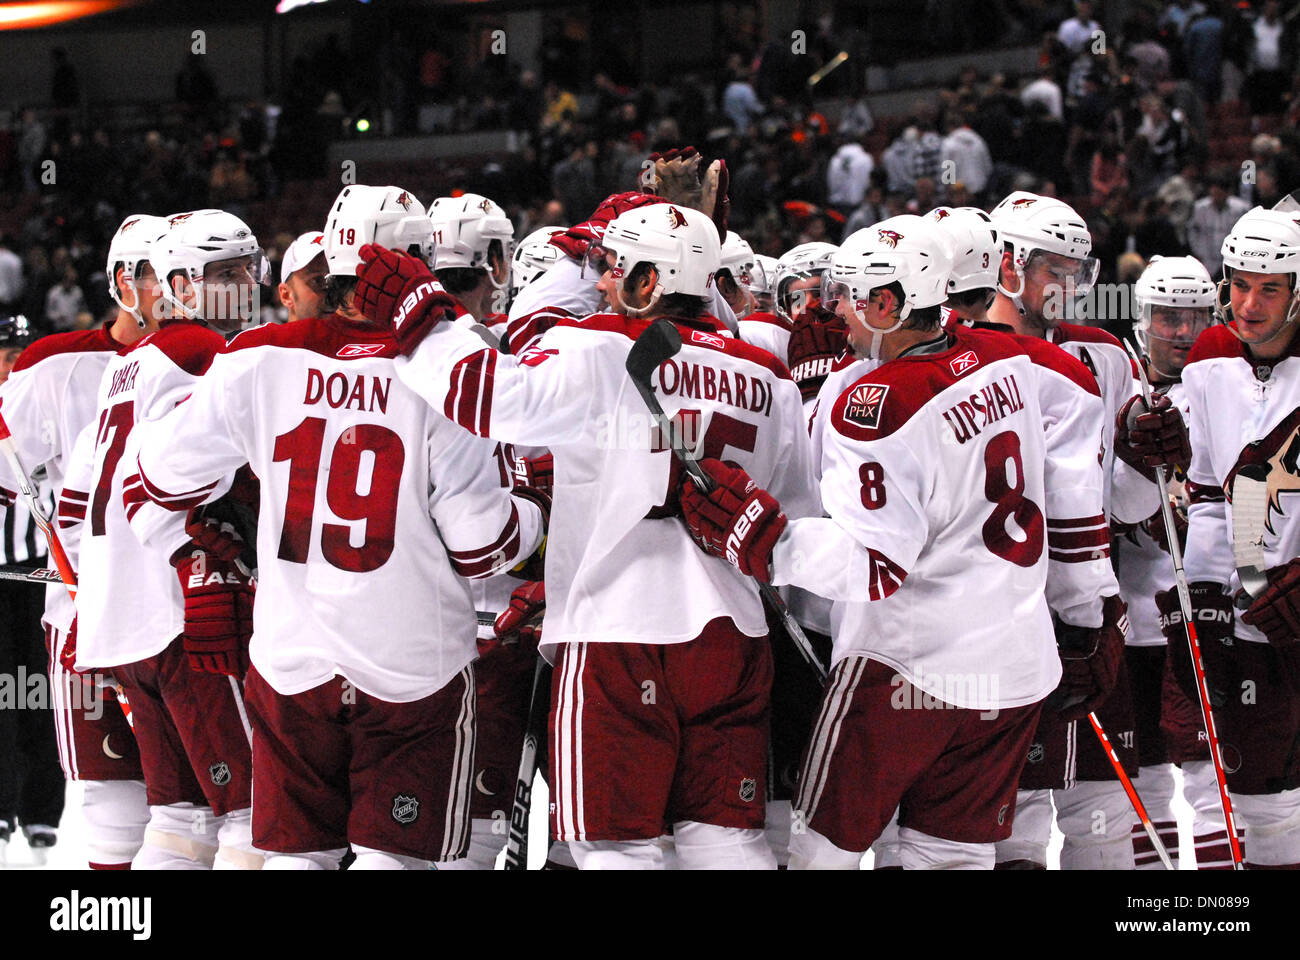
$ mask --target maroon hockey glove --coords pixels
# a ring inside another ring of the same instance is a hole
[[[1236,660],[1232,656],[1234,612],[1231,599],[1222,586],[1214,582],[1202,581],[1188,584],[1198,642],[1201,649],[1211,707],[1223,706],[1230,685]],[[1179,598],[1176,588],[1156,593],[1155,598],[1161,630],[1167,642],[1168,654],[1175,679],[1186,696],[1194,702],[1199,702],[1196,678]]]
[[[535,646],[539,642],[542,628],[542,619],[546,606],[544,581],[524,583],[513,591],[508,608],[497,617],[494,627],[494,634],[504,642],[518,642]]]
[[[1117,595],[1103,598],[1103,624],[1098,628],[1085,628],[1057,622],[1056,637],[1063,671],[1060,683],[1049,699],[1065,721],[1081,720],[1096,709],[1109,697],[1117,681],[1120,662],[1128,629],[1127,606]]]
[[[1272,568],[1267,571],[1269,586],[1259,595],[1242,615],[1243,622],[1263,632],[1271,644],[1278,648],[1293,646],[1300,642],[1300,557],[1281,566]]]
[[[699,465],[715,480],[714,490],[702,494],[683,471],[683,481],[678,492],[683,517],[692,538],[706,553],[729,561],[745,574],[768,583],[771,578],[770,566],[772,551],[788,521],[776,500],[754,482],[744,470],[715,459],[705,459]]]
[[[443,320],[452,320],[465,311],[453,297],[445,292],[423,261],[416,257],[367,243],[359,251],[362,262],[357,268],[358,281],[355,296],[355,307],[370,321],[380,327],[391,325],[400,350],[409,356],[434,325]]]
[[[1157,510],[1153,515],[1139,525],[1144,532],[1166,553],[1171,553],[1167,531],[1164,521],[1162,511]],[[1188,525],[1186,513],[1181,507],[1176,506],[1171,510],[1176,534],[1179,543],[1180,549],[1185,551]]]
[[[517,485],[530,487],[549,495],[553,492],[553,456],[549,452],[540,456],[531,458],[516,456],[513,461],[514,480]]]
[[[243,677],[248,667],[247,649],[252,629],[253,588],[247,577],[233,564],[190,543],[176,551],[170,560],[177,570],[185,606],[182,645],[193,671]]]
[[[1116,455],[1139,471],[1149,475],[1154,467],[1161,466],[1186,470],[1191,460],[1191,447],[1187,429],[1180,412],[1166,395],[1157,396],[1149,409],[1140,395],[1133,395],[1118,412],[1116,423],[1115,448]]]
[[[195,547],[215,556],[223,562],[232,563],[239,558],[245,542],[231,524],[199,516],[191,509],[185,529],[186,534],[191,537]]]
[[[799,387],[804,402],[816,397],[834,362],[847,347],[847,326],[841,318],[818,311],[809,311],[793,328],[787,348],[787,357],[790,374]]]

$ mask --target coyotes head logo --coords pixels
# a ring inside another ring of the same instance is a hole
[[[934,212],[934,219],[938,221],[950,216],[950,211],[946,208],[939,207]]]
[[[1011,209],[1023,209],[1036,202],[1038,198],[1032,197],[1025,197],[1013,201],[1011,205]]]
[[[903,240],[903,235],[894,230],[884,229],[878,229],[879,240],[891,248],[896,248],[898,241]]]
[[[1286,516],[1281,499],[1282,494],[1300,494],[1300,408],[1297,408],[1262,439],[1249,444],[1244,448],[1225,483],[1225,492],[1230,498],[1233,482],[1238,472],[1247,465],[1262,466],[1266,476],[1268,496],[1268,508],[1265,528],[1269,534],[1276,534],[1272,521],[1275,514],[1280,517]]]
[[[125,232],[139,222],[139,218],[132,218],[123,223],[120,228],[120,232]]]
[[[676,207],[669,205],[667,210],[670,220],[670,229],[675,229],[687,226],[687,221],[683,214]]]
[[[188,219],[192,216],[192,213],[186,212],[169,217],[168,222],[170,227],[174,227],[178,224]]]
[[[486,214],[491,214],[494,212],[495,206],[490,199],[484,198],[477,206]]]
[[[396,199],[396,203],[400,204],[405,210],[409,210],[413,199],[408,191],[402,191]]]

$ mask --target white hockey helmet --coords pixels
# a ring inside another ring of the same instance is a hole
[[[1062,281],[1078,298],[1086,295],[1095,284],[1100,262],[1091,255],[1092,241],[1086,222],[1070,205],[1058,199],[1017,190],[1006,197],[991,210],[990,218],[1004,244],[1011,248],[1018,285],[1015,291],[1007,289],[998,279],[997,290],[1012,300],[1022,317],[1026,312],[1021,299],[1025,289],[1024,275],[1035,254],[1051,254],[1078,261],[1079,265],[1072,274]]]
[[[1294,212],[1257,206],[1241,216],[1225,238],[1221,247],[1225,275],[1219,284],[1216,308],[1217,318],[1236,332],[1232,321],[1230,299],[1231,271],[1235,269],[1262,274],[1284,274],[1289,276],[1292,294],[1286,322],[1294,322],[1300,312],[1300,217]]]
[[[357,267],[361,262],[359,251],[363,245],[372,244],[418,256],[427,263],[431,261],[433,250],[433,229],[423,206],[413,193],[396,186],[348,185],[342,190],[332,205],[325,229],[325,253],[329,275],[355,276]]]
[[[513,224],[498,205],[491,200],[478,194],[467,193],[457,197],[441,197],[434,200],[429,208],[428,214],[433,233],[434,249],[433,269],[466,268],[487,270],[495,288],[502,289],[508,282],[508,276],[493,277],[489,268],[489,252],[493,241],[500,242],[503,267],[507,270],[513,254]]]
[[[913,310],[941,305],[948,298],[947,285],[952,266],[951,246],[941,227],[934,220],[910,214],[890,218],[851,234],[834,254],[828,272],[823,276],[822,299],[824,309],[833,310],[841,299],[846,300],[859,322],[866,324],[864,315],[872,290],[895,283],[901,287],[903,297],[897,322],[886,330],[872,330],[872,342],[868,350],[869,358],[878,358],[882,337],[899,329]]]
[[[139,279],[139,268],[148,261],[152,244],[168,230],[168,218],[148,215],[133,215],[126,218],[119,227],[110,242],[106,266],[109,294],[118,307],[131,313],[142,327],[146,324],[139,311],[138,298],[135,305],[129,306],[124,303],[116,282],[116,273],[119,267],[123,269],[127,282],[132,284]]]
[[[1149,354],[1152,311],[1154,307],[1204,310],[1206,323],[1193,325],[1186,339],[1193,340],[1208,324],[1211,309],[1215,303],[1216,288],[1205,267],[1196,257],[1186,256],[1172,257],[1154,256],[1134,285],[1133,294],[1138,316],[1133,325],[1135,336],[1142,351]]]
[[[996,289],[1003,247],[999,232],[986,212],[974,207],[953,208],[942,206],[925,215],[937,223],[949,240],[953,256],[953,266],[948,279],[947,291],[949,295],[983,289]]]
[[[566,228],[561,226],[549,226],[537,229],[529,234],[516,245],[512,259],[511,282],[511,294],[512,298],[523,288],[538,279],[566,255],[560,248],[549,242],[551,237],[558,233],[564,233]]]
[[[269,282],[270,272],[269,262],[250,227],[239,217],[219,209],[203,209],[173,215],[167,218],[168,230],[150,245],[149,260],[159,281],[164,300],[173,310],[190,319],[223,319],[205,316],[204,273],[209,264],[246,257],[250,258],[248,276],[255,285]],[[186,303],[174,290],[172,282],[177,275],[185,275],[194,290],[195,304]]]
[[[793,315],[794,304],[792,300],[790,288],[796,280],[825,276],[833,256],[839,248],[831,243],[816,241],[797,245],[786,252],[778,259],[773,284],[774,307],[777,314],[793,323],[795,319]]]
[[[710,217],[698,211],[670,203],[657,203],[627,211],[611,221],[606,228],[600,247],[614,258],[612,266],[608,266],[615,276],[623,311],[635,316],[646,313],[661,296],[675,294],[709,298],[712,292],[714,277],[721,260],[721,250],[716,228]],[[623,293],[626,278],[638,264],[644,262],[652,263],[658,274],[658,281],[649,303],[643,308],[630,308]]]
[[[754,265],[751,272],[750,279],[746,286],[749,292],[757,297],[765,296],[769,299],[773,298],[779,261],[778,258],[756,253],[754,257]]]
[[[720,270],[727,270],[739,286],[747,285],[755,263],[755,255],[749,243],[742,237],[733,231],[728,231],[725,239],[721,245],[721,263]]]

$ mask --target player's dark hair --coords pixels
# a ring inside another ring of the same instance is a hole
[[[689,318],[694,318],[707,314],[709,304],[704,298],[687,294],[673,293],[663,295],[655,305],[655,314]],[[646,260],[635,265],[625,278],[625,287],[635,287],[655,266]]]
[[[448,293],[454,296],[459,296],[474,289],[484,277],[487,271],[482,268],[459,267],[461,268],[452,268],[438,269],[436,273],[437,279]]]
[[[936,329],[940,326],[941,318],[940,306],[936,305],[931,307],[913,308],[899,330],[923,330]],[[896,302],[900,305],[905,302],[905,294],[900,283],[896,281],[877,289],[890,291],[896,297]]]
[[[353,276],[337,275],[331,274],[326,277],[322,311],[327,314],[336,312],[342,308],[357,284],[357,278]]]

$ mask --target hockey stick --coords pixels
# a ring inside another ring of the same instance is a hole
[[[1165,869],[1170,870],[1176,869],[1166,847],[1160,838],[1132,782],[1118,757],[1095,712],[1089,712],[1088,719],[1125,791]]]
[[[1194,617],[1186,575],[1183,566],[1182,552],[1172,511],[1164,466],[1156,466],[1155,472],[1160,494],[1162,518],[1168,542],[1183,619],[1195,672],[1200,709],[1207,735],[1234,866],[1238,870],[1244,869],[1231,801],[1227,787],[1221,748],[1211,708],[1202,655],[1194,622]],[[1131,342],[1124,342],[1139,372],[1143,399],[1149,410],[1152,404],[1152,392],[1144,364]]]
[[[651,413],[663,437],[668,437],[673,453],[681,463],[692,481],[700,491],[707,492],[714,488],[714,480],[700,467],[696,453],[685,445],[674,423],[666,415],[650,382],[651,377],[661,364],[679,352],[682,346],[681,336],[671,321],[662,318],[652,323],[636,340],[629,352],[625,365],[627,372]],[[780,619],[805,660],[822,681],[826,679],[826,671],[816,656],[807,637],[771,584],[759,582],[758,587],[763,599]]]
[[[62,579],[57,571],[42,567],[33,568],[14,565],[0,566],[0,580],[11,580],[46,585],[53,583],[61,583]]]
[[[0,453],[4,456],[17,480],[22,494],[27,501],[31,515],[47,540],[51,557],[60,576],[75,602],[77,587],[77,580],[70,561],[49,517],[37,497],[34,486],[22,463],[10,431],[1,413],[0,415]]]
[[[552,668],[540,654],[536,663],[527,722],[514,794],[504,865],[504,870],[527,870],[529,824],[532,788],[539,766],[539,748],[546,743],[550,698],[549,694]]]

